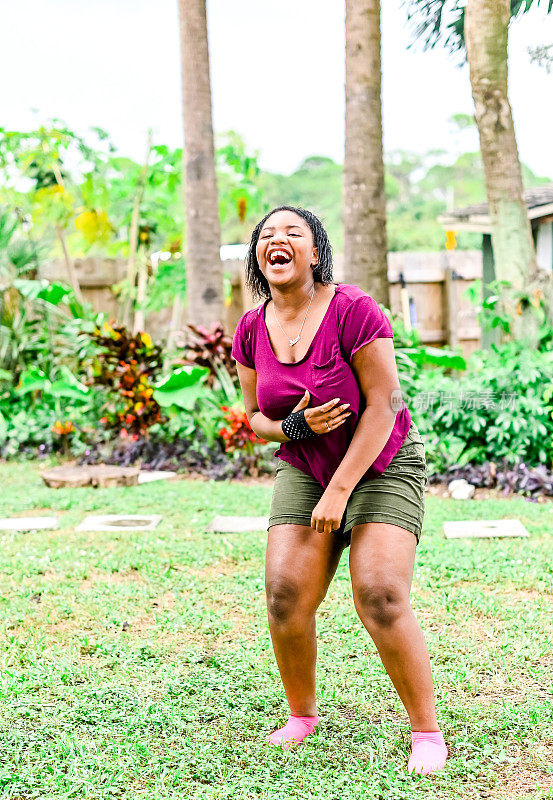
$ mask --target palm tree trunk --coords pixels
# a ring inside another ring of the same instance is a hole
[[[509,281],[513,288],[506,292],[507,307],[514,313],[512,331],[517,339],[526,335],[535,340],[536,319],[530,309],[517,307],[517,292],[538,289],[541,281],[538,271],[536,257],[526,205],[523,199],[523,184],[512,115],[507,92],[508,64],[507,60],[508,28],[510,17],[510,0],[467,0],[465,15],[465,37],[476,120],[478,126],[489,208],[496,275],[496,279]]]
[[[179,0],[185,152],[184,157],[184,176],[186,220],[187,320],[192,323],[207,326],[216,320],[224,323],[225,315],[222,266],[220,256],[220,226],[213,137],[209,61],[205,0]]]
[[[379,302],[389,308],[389,289],[387,269],[386,210],[382,140],[380,0],[346,0],[346,121],[344,175],[344,258],[345,280],[361,287]]]

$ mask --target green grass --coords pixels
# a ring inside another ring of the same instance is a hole
[[[520,500],[458,502],[427,496],[424,533],[417,554],[411,601],[430,649],[440,723],[451,753],[445,769],[431,777],[408,777],[409,720],[373,644],[354,612],[345,554],[318,617],[319,732],[304,745],[289,752],[267,747],[264,736],[287,718],[287,706],[271,647],[264,602],[263,571],[265,532],[219,535],[203,533],[213,514],[268,514],[271,486],[183,480],[122,489],[51,490],[42,485],[37,464],[0,464],[0,515],[55,512],[61,516],[61,529],[35,533],[2,533],[1,538],[1,642],[0,799],[93,798],[302,798],[353,800],[360,798],[529,798],[553,797],[553,719],[551,675],[553,668],[553,582],[552,545],[553,503],[533,504]],[[446,519],[507,517],[519,517],[531,533],[529,539],[444,540],[441,526]],[[155,532],[75,533],[74,526],[88,513],[147,513],[161,513],[164,519]]]

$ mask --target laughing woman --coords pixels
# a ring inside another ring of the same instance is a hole
[[[448,752],[437,721],[429,655],[424,636],[409,602],[416,547],[421,535],[424,512],[424,490],[428,479],[423,441],[401,398],[390,323],[373,299],[355,285],[332,282],[332,256],[327,234],[317,217],[305,209],[282,206],[267,214],[253,230],[246,265],[246,281],[255,296],[266,299],[240,318],[233,340],[232,354],[236,361],[248,419],[258,437],[280,443],[268,528],[265,579],[269,626],[275,655],[291,712],[287,723],[268,737],[269,744],[288,746],[313,733],[318,723],[315,686],[316,646],[315,612],[324,598],[345,547],[349,547],[349,565],[356,611],[376,646],[386,670],[408,714],[411,726],[411,752],[407,770],[428,775],[444,766]]]

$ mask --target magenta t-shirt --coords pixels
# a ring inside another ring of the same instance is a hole
[[[325,490],[345,455],[354,434],[359,417],[367,405],[349,362],[356,351],[378,337],[394,338],[389,320],[372,297],[355,285],[335,283],[335,292],[323,320],[303,358],[295,363],[278,361],[271,344],[265,321],[265,310],[270,298],[243,314],[239,321],[234,335],[231,354],[238,362],[257,371],[257,401],[260,412],[274,421],[287,417],[308,388],[310,395],[309,407],[318,406],[336,397],[343,403],[350,402],[350,416],[335,430],[312,438],[282,443],[274,455],[312,476]],[[360,480],[375,478],[384,471],[405,440],[411,423],[411,415],[405,403],[397,413],[394,427],[384,448]]]

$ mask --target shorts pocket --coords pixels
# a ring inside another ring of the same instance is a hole
[[[413,469],[417,472],[423,472],[426,482],[428,478],[425,448],[419,433],[416,429],[410,429],[404,442],[392,459],[386,470],[390,472],[399,472],[405,470]]]

